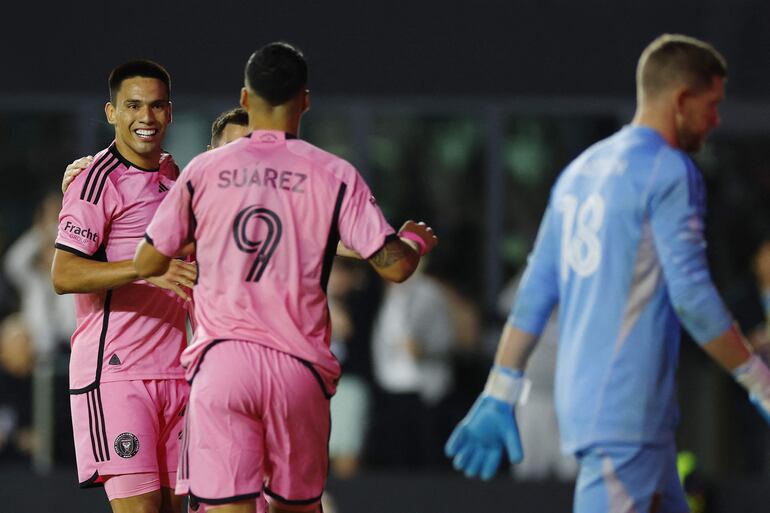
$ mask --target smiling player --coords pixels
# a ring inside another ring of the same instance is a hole
[[[145,281],[139,280],[130,258],[157,208],[180,172],[170,155],[162,153],[161,144],[171,119],[170,78],[164,67],[149,61],[131,61],[115,68],[109,76],[110,100],[104,108],[108,122],[115,127],[115,142],[96,155],[92,163],[71,183],[64,196],[52,273],[54,287],[58,293],[76,293],[77,328],[73,336],[70,369],[70,393],[79,482],[81,487],[104,485],[114,513],[150,513],[180,511],[181,499],[174,495],[181,417],[189,391],[179,359],[185,344],[185,301],[196,277],[195,266],[175,259],[165,275]]]

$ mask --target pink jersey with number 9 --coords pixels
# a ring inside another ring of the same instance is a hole
[[[183,354],[182,361],[190,381],[209,346],[216,340],[227,339],[243,340],[261,344],[289,354],[311,365],[329,395],[333,394],[340,371],[339,364],[329,350],[330,326],[325,289],[338,240],[367,259],[379,250],[395,231],[387,222],[363,179],[351,164],[306,142],[277,131],[255,131],[248,136],[215,150],[200,155],[191,161],[159,208],[147,231],[147,240],[162,254],[173,257],[189,240],[195,240],[199,275],[194,291],[196,300],[195,317],[197,325],[193,341]]]

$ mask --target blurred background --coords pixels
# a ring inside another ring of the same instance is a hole
[[[625,2],[541,0],[537,2],[300,2],[107,4],[89,0],[66,6],[17,5],[1,22],[3,51],[0,96],[0,480],[1,511],[109,511],[102,490],[77,491],[66,382],[69,340],[74,324],[71,298],[55,296],[48,280],[64,167],[78,157],[98,152],[112,141],[112,130],[104,118],[108,72],[116,65],[133,57],[157,60],[171,72],[174,118],[165,146],[182,166],[206,147],[211,120],[237,103],[245,61],[256,47],[279,38],[300,46],[309,61],[312,106],[302,125],[302,138],[351,161],[366,178],[393,226],[409,218],[428,221],[442,241],[418,276],[400,287],[385,287],[366,266],[339,258],[328,287],[334,325],[333,348],[346,372],[334,401],[328,512],[471,511],[509,505],[517,511],[569,511],[575,462],[560,455],[551,401],[555,327],[544,336],[532,363],[533,392],[520,417],[527,457],[523,466],[503,470],[491,484],[469,482],[454,474],[440,450],[448,434],[481,390],[521,271],[557,174],[580,151],[630,121],[634,108],[634,69],[641,50],[661,32],[685,33],[712,42],[729,60],[728,96],[722,108],[722,123],[696,158],[708,186],[707,232],[713,277],[743,329],[761,344],[769,340],[761,294],[770,288],[770,39],[768,2],[700,0]],[[709,362],[694,343],[685,337],[680,357],[681,469],[695,512],[759,511],[770,502],[770,433],[733,381]]]

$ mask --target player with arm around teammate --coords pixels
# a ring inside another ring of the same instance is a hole
[[[456,468],[471,477],[491,478],[504,452],[513,464],[523,458],[513,410],[522,389],[524,366],[553,307],[559,303],[560,334],[555,394],[563,451],[575,454],[581,466],[573,505],[576,513],[619,512],[681,513],[688,510],[675,468],[674,432],[678,415],[674,381],[678,356],[680,322],[712,358],[746,388],[761,414],[770,421],[770,370],[750,350],[713,285],[707,266],[703,233],[705,194],[702,177],[687,153],[698,150],[710,131],[719,124],[718,106],[724,95],[727,63],[709,44],[685,36],[661,35],[642,52],[637,69],[637,111],[631,124],[585,151],[566,168],[555,184],[514,306],[504,330],[485,390],[447,442],[446,449]]]
[[[211,130],[211,139],[207,149],[210,150],[221,146],[239,138],[248,135],[249,131],[248,124],[248,113],[241,107],[237,107],[221,113],[212,123]],[[71,183],[93,160],[93,156],[89,155],[77,159],[67,166],[62,181],[62,193],[65,193]]]
[[[52,271],[53,286],[58,293],[76,293],[77,330],[73,333],[70,366],[70,395],[80,487],[104,485],[114,513],[149,513],[178,511],[182,501],[172,493],[176,479],[176,463],[183,410],[189,391],[179,359],[186,342],[184,323],[188,290],[196,279],[196,266],[174,259],[165,275],[145,281],[136,274],[131,257],[156,209],[180,173],[175,163],[160,147],[171,118],[170,79],[164,67],[149,61],[132,61],[116,67],[109,76],[110,99],[105,108],[107,119],[115,128],[115,141],[101,152],[65,192]]]
[[[250,136],[195,158],[186,168],[178,185],[161,207],[135,257],[136,270],[144,276],[161,274],[177,249],[195,238],[200,275],[196,290],[197,327],[193,343],[182,356],[193,388],[179,467],[190,488],[181,490],[216,512],[254,512],[254,498],[264,494],[272,511],[319,511],[328,464],[329,405],[341,368],[329,350],[330,328],[325,289],[338,240],[368,260],[383,278],[403,282],[413,271],[422,256],[438,242],[429,227],[408,221],[398,234],[388,225],[363,179],[352,165],[297,138],[300,120],[309,105],[306,62],[300,51],[285,43],[271,43],[257,50],[248,61],[241,103],[249,112]]]

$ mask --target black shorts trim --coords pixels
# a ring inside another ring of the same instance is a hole
[[[254,498],[258,498],[261,494],[260,492],[256,492],[252,493],[223,498],[217,498],[213,499],[200,497],[196,495],[191,490],[188,494],[190,497],[199,503],[211,505],[219,505],[231,503]]]
[[[214,339],[209,343],[203,351],[200,358],[197,363],[194,371],[192,377],[187,381],[192,384],[199,371],[200,367],[203,362],[206,355],[209,350],[216,345],[230,339]]]
[[[287,499],[274,492],[266,486],[264,488],[264,493],[274,499],[278,500],[278,501],[288,505],[307,505],[315,503],[321,500],[323,493],[317,497],[308,499],[293,500]]]
[[[330,400],[333,396],[333,394],[329,393],[325,386],[324,382],[322,378],[318,372],[311,363],[305,360],[296,357],[292,355],[288,355],[295,358],[299,361],[310,370],[317,382],[322,392],[326,399]]]
[[[105,486],[103,482],[96,482],[100,477],[97,470],[88,480],[79,483],[79,488],[83,489],[101,487]]]

